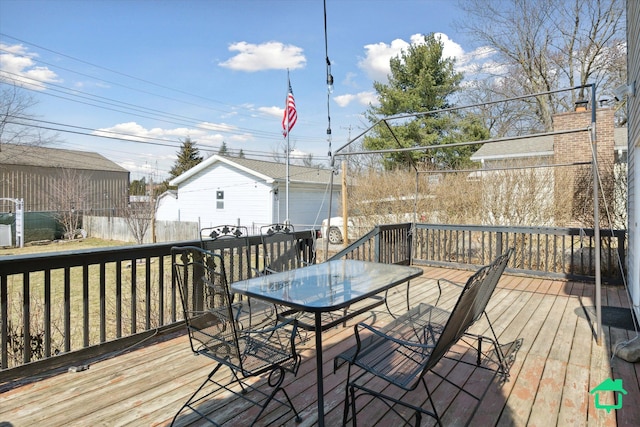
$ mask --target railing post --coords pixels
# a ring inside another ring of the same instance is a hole
[[[380,262],[381,247],[380,228],[377,224],[374,229],[375,229],[374,238],[374,258],[375,262]]]
[[[625,272],[624,267],[626,264],[626,254],[625,250],[626,238],[626,233],[618,233],[618,247],[617,249],[620,262],[620,274],[619,278],[622,283]]]
[[[8,280],[7,275],[1,273],[0,278],[0,369],[6,369],[8,366],[8,306],[8,287],[7,282]]]
[[[409,265],[412,265],[413,251],[413,236],[415,228],[415,224],[412,224],[407,230],[407,247],[406,245],[407,250],[406,259],[408,259],[409,263]]]

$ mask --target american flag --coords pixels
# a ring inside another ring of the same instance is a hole
[[[282,122],[283,132],[284,138],[291,131],[297,120],[297,114],[294,97],[292,91],[291,85],[289,81],[288,92],[284,114]]]

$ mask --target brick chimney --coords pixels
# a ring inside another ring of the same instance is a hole
[[[571,167],[573,175],[571,182],[556,180],[562,182],[562,185],[556,185],[555,194],[557,203],[572,203],[571,209],[576,219],[588,219],[593,216],[593,188],[592,165]],[[596,111],[596,122],[597,156],[600,174],[606,194],[611,194],[612,189],[606,188],[612,184],[614,157],[614,110],[609,108],[601,108]],[[589,130],[573,133],[554,135],[554,164],[564,164],[576,162],[592,162],[592,150]],[[592,110],[562,113],[554,116],[554,131],[585,129],[591,125]],[[568,168],[559,168],[560,172]]]

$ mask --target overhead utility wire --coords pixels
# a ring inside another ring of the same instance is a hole
[[[200,119],[191,118],[184,116],[166,113],[158,110],[100,96],[81,91],[66,88],[66,87],[2,70],[0,72],[12,75],[24,80],[28,80],[35,83],[31,83],[32,85],[41,84],[46,84],[49,90],[58,93],[74,97],[74,99],[27,87],[24,89],[49,96],[99,108],[131,115],[133,116],[155,120],[159,120],[171,124],[181,126],[191,126],[202,130],[211,132],[214,131],[240,135],[249,132],[257,136],[261,136],[267,138],[275,138],[280,135],[274,132],[263,131],[232,126],[228,128],[212,123],[211,126],[201,125],[207,121]],[[156,114],[158,117],[140,114],[116,108],[111,108],[106,106],[120,107],[143,113]],[[181,119],[186,121],[176,121]]]
[[[563,92],[565,91],[582,89],[593,85],[589,84],[586,85],[576,86],[531,94],[518,96],[502,100],[490,101],[473,104],[443,108],[442,109],[411,113],[405,113],[380,119],[336,150],[334,156],[338,155],[363,154],[372,154],[372,152],[346,153],[340,152],[384,121],[388,126],[388,121],[413,118],[431,115],[486,106],[505,102],[521,100],[532,97]],[[479,141],[470,142],[466,145],[487,142],[497,142],[498,138],[493,140]],[[506,138],[504,139],[511,139],[524,138],[521,135],[516,137]],[[373,153],[382,153],[384,150],[373,150]],[[412,149],[416,151],[424,147],[413,147]],[[531,137],[544,134],[537,134],[525,137]],[[445,146],[452,146],[450,143]]]
[[[82,127],[52,122],[44,121],[36,119],[26,119],[31,121],[40,122],[52,125],[50,126],[31,124],[27,124],[17,121],[7,121],[7,123],[23,125],[27,125],[34,128],[57,132],[75,134],[100,138],[104,138],[126,142],[175,148],[179,148],[180,141],[165,140],[142,136],[133,135],[103,130]],[[252,157],[256,157],[270,159],[273,157],[273,153],[263,151],[242,149],[243,153]],[[217,153],[220,147],[214,147],[203,145],[197,147],[202,152]],[[64,129],[52,126],[61,126],[79,130]],[[142,141],[138,139],[150,139],[150,141]],[[90,131],[93,133],[82,132],[82,130]]]
[[[7,123],[31,126],[34,126],[29,123],[24,122],[35,122],[53,126],[60,126],[69,128],[114,135],[123,137],[123,140],[134,142],[146,142],[144,141],[133,141],[130,139],[125,139],[124,137],[143,139],[150,140],[150,142],[154,142],[169,143],[173,142],[177,144],[181,144],[181,141],[162,138],[157,138],[145,136],[140,136],[128,134],[120,132],[91,128],[49,121],[28,117],[24,117],[12,115],[9,115],[8,118],[17,120],[8,120]],[[101,136],[96,134],[90,134],[94,136]]]
[[[159,88],[168,90],[204,100],[206,101],[233,107],[235,106],[220,101],[204,97],[200,95],[194,94],[157,83],[128,74],[96,64],[53,50],[34,43],[23,40],[4,33],[0,32],[0,36],[9,38],[17,41],[60,56],[100,69],[125,77],[145,83]],[[53,64],[50,65],[63,69],[65,69]],[[186,102],[175,99],[171,99],[178,101],[187,103]],[[95,77],[86,75],[84,76],[95,78]],[[76,71],[68,70],[67,71],[75,72]],[[134,88],[133,88],[128,89],[139,90]]]
[[[159,84],[95,64],[34,44],[2,33],[1,35],[62,56],[101,69],[165,89],[227,106],[238,109],[245,109],[244,107],[225,103],[200,96]],[[108,80],[87,74],[44,61],[40,59],[34,59],[38,63],[43,64],[110,84],[131,90],[165,99],[199,107],[226,114],[230,113],[230,110],[218,109],[162,95]],[[271,117],[257,115],[252,111],[238,114],[254,119],[267,120],[272,120]],[[272,133],[246,128],[236,128],[257,134],[261,133],[273,137],[279,137],[279,133]],[[311,142],[318,138],[311,136],[302,136],[302,138]],[[39,81],[41,84],[52,85],[52,83],[43,81]],[[23,79],[28,79],[28,77],[11,73],[18,76]],[[11,52],[0,48],[0,52],[11,53]],[[75,91],[75,89],[67,89]],[[36,79],[31,79],[37,81]]]

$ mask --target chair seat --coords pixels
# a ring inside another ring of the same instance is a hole
[[[419,305],[379,329],[370,329],[368,335],[362,340],[359,353],[357,346],[339,355],[336,361],[343,360],[335,365],[336,369],[343,363],[348,362],[356,365],[368,372],[381,377],[393,384],[408,390],[413,388],[429,357],[450,315],[450,312],[421,302]]]

